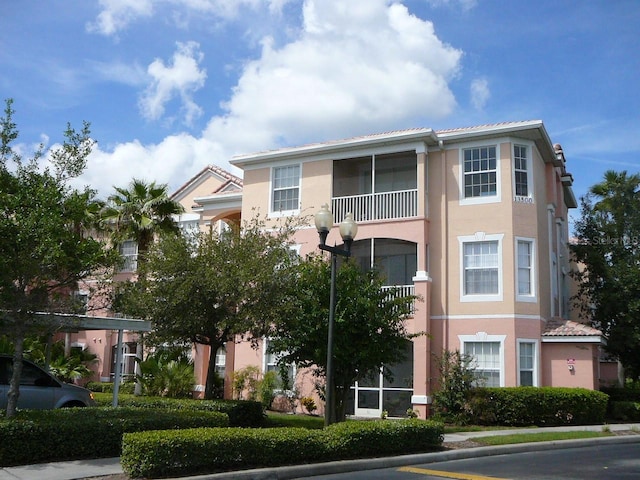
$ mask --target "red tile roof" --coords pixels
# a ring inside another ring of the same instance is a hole
[[[547,321],[545,330],[542,335],[547,337],[551,336],[602,336],[602,332],[599,330],[589,326],[576,322],[558,317],[554,317]]]

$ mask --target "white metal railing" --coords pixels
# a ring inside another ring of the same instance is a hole
[[[411,284],[412,285],[405,285],[383,286],[382,290],[386,291],[390,291],[388,295],[390,299],[394,298],[410,296],[415,295],[415,285]],[[415,302],[414,302],[411,309],[412,313],[415,312]]]
[[[355,222],[416,217],[418,213],[418,204],[417,200],[418,194],[417,189],[339,197],[332,198],[332,209],[334,216],[334,220],[337,224],[342,221],[348,212],[352,212]]]

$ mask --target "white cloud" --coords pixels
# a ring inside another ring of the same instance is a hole
[[[442,6],[454,7],[459,4],[463,11],[467,11],[470,10],[476,6],[479,0],[426,0],[432,7],[444,7]]]
[[[167,6],[171,8],[199,13],[207,13],[224,20],[230,20],[238,17],[242,8],[246,7],[252,10],[256,10],[265,5],[271,14],[279,14],[286,4],[295,0],[99,0],[101,10],[94,22],[87,23],[86,28],[88,32],[101,34],[106,36],[115,35],[119,31],[126,28],[140,18],[151,17],[154,13],[154,7]],[[178,23],[183,23],[184,19],[181,15],[173,16]]]
[[[482,110],[491,96],[491,94],[487,78],[479,78],[473,80],[470,87],[471,95],[471,102],[474,107],[478,110]]]
[[[112,153],[98,150],[92,154],[89,170],[83,179],[94,185],[103,185],[107,177],[113,185],[124,185],[133,177],[148,176],[159,182],[168,182],[173,190],[208,164],[215,164],[239,174],[227,162],[233,155],[282,146],[415,126],[418,122],[446,117],[456,108],[456,101],[448,83],[458,75],[462,52],[444,43],[437,37],[432,23],[414,16],[401,4],[391,0],[371,0],[356,2],[337,0],[306,0],[302,8],[302,23],[291,28],[299,33],[293,41],[278,46],[270,37],[264,37],[260,57],[244,64],[238,80],[227,101],[222,104],[224,114],[211,118],[200,139],[186,134],[168,137],[157,145],[143,145],[135,141],[117,146]],[[154,61],[147,70],[154,80],[139,102],[147,118],[159,118],[173,96],[179,95],[188,116],[199,113],[189,94],[202,87],[206,73],[199,66],[201,55],[196,44],[180,44],[168,66],[161,60]]]
[[[199,44],[195,42],[177,43],[177,48],[173,55],[171,65],[165,65],[163,61],[159,59],[154,60],[148,67],[147,72],[151,79],[151,83],[140,97],[139,106],[144,117],[151,120],[158,120],[164,113],[165,105],[177,95],[180,99],[185,123],[190,126],[192,121],[202,114],[202,109],[193,101],[192,94],[203,87],[206,77],[206,71],[198,66],[202,62],[203,56],[199,49]]]
[[[151,0],[98,0],[102,9],[94,22],[90,22],[86,26],[87,31],[104,35],[113,35],[133,21],[141,17],[148,17],[152,15],[153,11],[153,5]]]
[[[275,47],[270,39],[264,39],[261,58],[247,63],[229,101],[224,104],[227,115],[212,119],[205,134],[212,138],[226,138],[234,147],[261,148],[276,146],[279,141],[296,142],[375,131],[421,118],[441,118],[450,114],[457,104],[447,82],[458,73],[461,52],[441,42],[434,33],[433,25],[410,14],[404,6],[383,0],[369,0],[365,2],[343,2],[339,0],[307,0],[304,5],[304,27],[299,39],[280,48]]]

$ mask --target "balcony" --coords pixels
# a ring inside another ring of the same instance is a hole
[[[344,219],[347,213],[351,212],[356,222],[409,218],[418,216],[418,193],[417,189],[405,190],[337,197],[332,198],[332,211],[334,215],[334,222],[338,223]]]
[[[411,285],[405,285],[385,286],[381,288],[384,290],[389,291],[389,299],[400,297],[410,296],[411,295],[415,295],[415,287],[412,283]],[[412,309],[412,313],[416,312],[415,311],[415,301]]]

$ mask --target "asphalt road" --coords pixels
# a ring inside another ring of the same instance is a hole
[[[565,448],[487,456],[423,464],[419,464],[338,474],[304,477],[298,478],[310,480],[427,480],[444,478],[470,480],[500,480],[507,479],[530,480],[611,480],[640,479],[640,442],[627,444],[602,444],[563,449]]]

